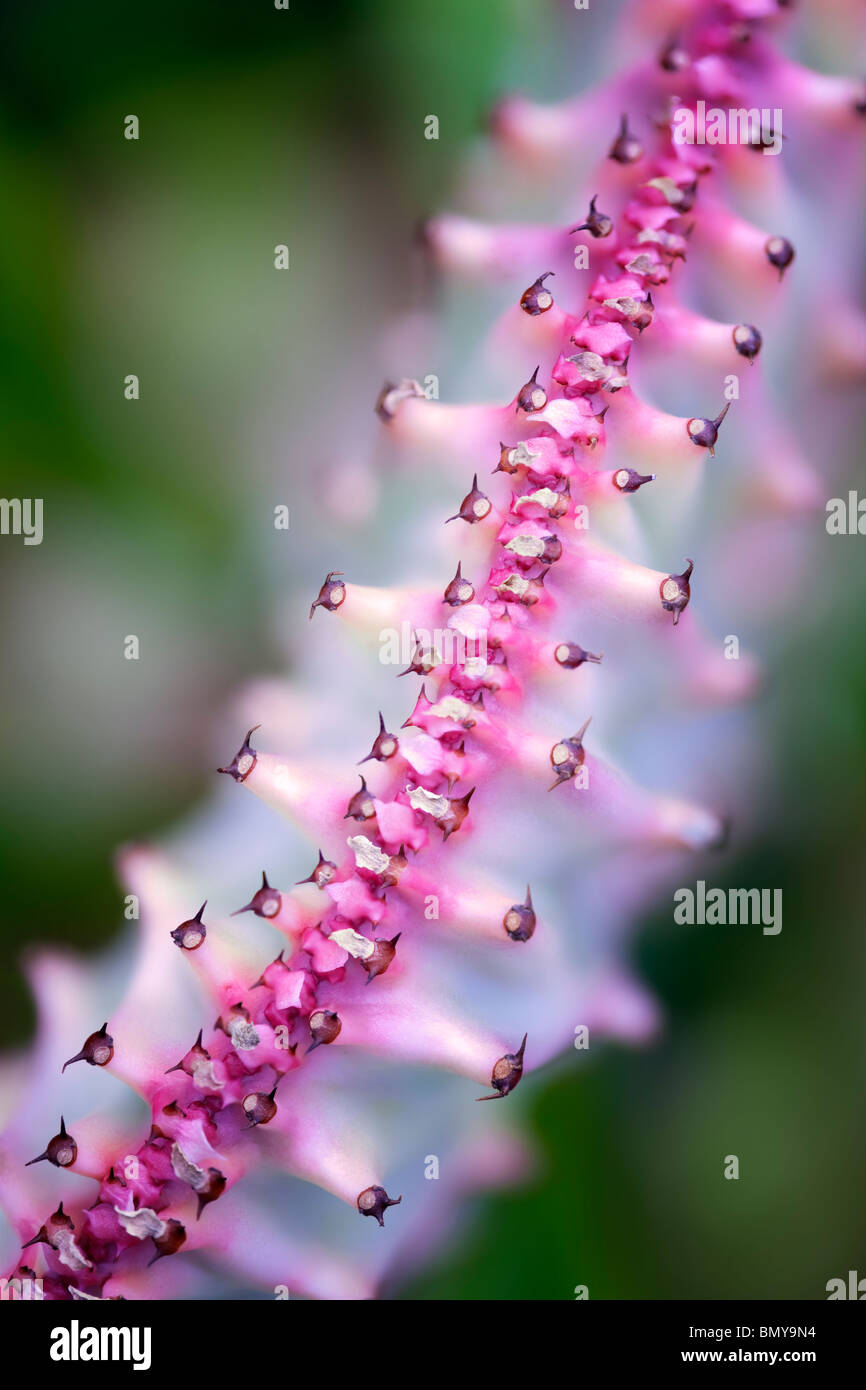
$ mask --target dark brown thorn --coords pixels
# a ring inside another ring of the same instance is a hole
[[[50,1244],[46,1226],[43,1224],[37,1233],[32,1238],[21,1245],[21,1249],[24,1249],[35,1244],[42,1243]]]
[[[217,768],[218,772],[232,776],[238,782],[244,782],[254,768],[257,758],[257,753],[250,745],[250,737],[261,727],[260,723],[249,730],[240,749],[228,766]]]
[[[634,493],[642,486],[651,481],[655,480],[657,475],[642,475],[630,468],[624,468],[616,471],[613,475],[612,481],[617,490],[626,493]]]
[[[247,1129],[267,1124],[275,1117],[278,1108],[274,1099],[278,1083],[277,1081],[270,1093],[254,1092],[245,1095],[241,1103],[241,1107],[248,1122]]]
[[[474,586],[462,576],[461,562],[458,562],[457,570],[454,577],[447,586],[443,595],[443,602],[449,606],[456,607],[471,602],[475,596]]]
[[[778,236],[772,236],[766,241],[764,249],[769,263],[779,270],[779,279],[781,280],[785,271],[794,259],[795,251],[791,242],[786,238]]]
[[[556,273],[551,270],[538,277],[523,293],[520,300],[520,308],[530,316],[537,316],[552,309],[554,301],[552,294],[544,287],[544,281]]]
[[[493,1088],[493,1094],[476,1098],[480,1100],[486,1100],[504,1098],[516,1087],[522,1077],[524,1054],[528,1035],[525,1034],[520,1047],[516,1053],[506,1054],[495,1063],[491,1076],[491,1084]]]
[[[530,888],[527,884],[525,900],[523,904],[513,904],[506,913],[503,920],[503,926],[506,932],[511,939],[518,942],[527,942],[534,933],[537,921],[531,898]]]
[[[202,1188],[198,1189],[197,1220],[200,1218],[205,1206],[219,1198],[226,1187],[226,1178],[219,1170],[211,1166],[208,1170],[208,1180]]]
[[[681,613],[688,605],[690,598],[690,578],[694,567],[692,561],[687,558],[685,571],[678,575],[669,575],[661,582],[659,590],[663,609],[673,614],[673,626],[677,625]]]
[[[629,133],[627,115],[622,113],[618,134],[608,153],[608,157],[623,165],[633,163],[640,159],[643,153],[643,148],[639,141]]]
[[[311,882],[321,889],[332,881],[337,871],[337,866],[333,861],[327,860],[319,848],[318,853],[318,862],[312,873],[308,877],[297,882],[296,886],[304,883]]]
[[[207,903],[206,899],[194,917],[183,922],[170,933],[172,939],[179,948],[188,951],[199,949],[206,938],[207,930],[202,920],[202,915]]]
[[[585,753],[582,740],[591,719],[591,715],[577,733],[556,743],[551,750],[550,760],[556,774],[556,781],[548,788],[549,792],[564,782],[572,779],[585,762]]]
[[[679,71],[688,66],[690,61],[689,56],[676,39],[671,39],[663,50],[659,58],[659,63],[663,70],[670,72]]]
[[[168,1218],[166,1225],[167,1229],[163,1231],[161,1235],[153,1237],[153,1242],[157,1252],[148,1263],[148,1268],[159,1259],[175,1253],[184,1243],[186,1239],[186,1230],[182,1223],[175,1218]]]
[[[436,822],[443,831],[443,842],[447,840],[452,834],[459,830],[468,813],[470,801],[476,789],[474,787],[461,798],[449,798],[449,811],[446,816]]]
[[[379,711],[379,732],[374,741],[370,751],[357,765],[361,765],[369,760],[386,761],[395,756],[399,748],[399,743],[396,736],[387,731],[381,711]]]
[[[357,1199],[357,1209],[361,1215],[374,1217],[380,1227],[384,1226],[383,1214],[388,1208],[401,1203],[402,1195],[395,1199],[390,1198],[384,1188],[378,1185],[373,1185],[360,1193]]]
[[[90,1065],[103,1066],[110,1062],[114,1053],[113,1039],[107,1032],[107,1020],[98,1031],[93,1033],[86,1039],[80,1052],[65,1062],[62,1068],[62,1074],[68,1065],[83,1060]]]
[[[331,571],[327,575],[317,597],[312,604],[310,609],[309,618],[311,620],[317,607],[322,606],[328,611],[332,612],[339,608],[346,598],[346,587],[344,583],[335,582],[343,577],[343,572]]]
[[[458,513],[448,518],[445,525],[454,520],[461,519],[472,525],[476,524],[485,519],[491,513],[492,505],[488,497],[479,490],[477,483],[477,472],[473,476],[471,489],[462,500]]]
[[[732,331],[732,338],[735,349],[740,355],[746,357],[751,366],[762,345],[762,336],[759,330],[752,324],[736,324]]]
[[[609,236],[613,229],[613,221],[608,215],[597,212],[596,207],[598,195],[596,194],[591,199],[586,220],[571,230],[570,235],[586,229],[594,238],[603,238]]]
[[[364,777],[360,775],[361,788],[350,799],[343,819],[353,819],[361,822],[371,819],[375,816],[375,809]]]
[[[281,894],[270,886],[264,870],[262,870],[262,884],[248,904],[230,914],[234,916],[250,911],[254,912],[257,916],[267,919],[273,918],[279,913],[282,902]]]
[[[210,1055],[202,1046],[203,1030],[200,1029],[196,1040],[191,1049],[186,1053],[179,1063],[167,1069],[165,1075],[178,1070],[187,1071],[186,1063],[191,1054],[198,1053],[205,1059],[209,1061]]]
[[[714,447],[717,440],[720,427],[730,407],[731,402],[727,401],[719,415],[714,419],[699,417],[691,418],[687,423],[687,432],[691,440],[696,446],[708,449],[710,457],[714,457]]]
[[[402,933],[398,933],[392,940],[379,939],[375,940],[373,953],[365,959],[360,959],[360,964],[367,974],[366,984],[369,985],[373,979],[387,971],[393,960],[396,953],[396,946]]]
[[[516,400],[515,413],[522,409],[525,413],[529,414],[543,409],[547,402],[547,392],[537,383],[537,377],[541,364],[537,365],[528,381],[523,384],[518,393]]]
[[[66,1132],[64,1116],[61,1116],[61,1123],[59,1133],[50,1140],[45,1151],[34,1159],[27,1162],[24,1166],[29,1166],[42,1161],[49,1161],[53,1166],[64,1168],[72,1166],[75,1162],[77,1155],[77,1144],[73,1137]]]
[[[307,1055],[318,1046],[331,1044],[338,1037],[342,1027],[342,1022],[336,1012],[323,1008],[314,1010],[310,1015],[308,1022],[312,1041],[307,1051]]]
[[[493,475],[500,472],[511,474],[517,473],[520,465],[512,463],[510,456],[515,446],[507,445],[500,440],[499,444],[500,450],[500,457],[496,468],[492,471]]]
[[[573,643],[559,643],[554,650],[554,658],[559,665],[566,669],[576,669],[585,662],[600,664],[603,658],[603,652],[597,655],[587,651],[577,644]]]

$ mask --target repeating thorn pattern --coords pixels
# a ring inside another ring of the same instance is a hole
[[[652,697],[631,685],[621,633],[635,630],[673,671],[684,701],[741,699],[752,692],[746,662],[720,664],[698,608],[709,568],[692,545],[685,511],[668,572],[629,558],[643,507],[671,505],[702,469],[722,471],[739,412],[678,417],[657,408],[635,387],[647,355],[657,351],[758,381],[764,336],[751,322],[717,323],[692,312],[676,297],[694,242],[740,257],[743,281],[725,298],[767,328],[760,309],[796,258],[787,238],[745,224],[725,203],[722,178],[743,152],[672,138],[670,98],[694,111],[709,83],[760,108],[766,87],[786,73],[808,116],[816,106],[812,78],[783,68],[771,41],[780,7],[760,0],[682,1],[669,34],[669,6],[642,0],[651,57],[611,84],[597,118],[565,102],[543,119],[515,98],[497,110],[493,131],[505,150],[538,157],[592,139],[599,167],[559,225],[489,228],[458,218],[430,219],[423,232],[426,251],[446,268],[508,267],[503,354],[517,363],[505,405],[444,404],[408,378],[387,382],[374,406],[388,443],[435,459],[447,482],[446,502],[426,522],[465,551],[448,554],[424,588],[365,587],[339,552],[328,555],[305,592],[299,625],[317,653],[338,650],[345,633],[365,640],[405,626],[412,645],[390,676],[420,677],[402,726],[381,685],[343,765],[308,735],[296,703],[273,700],[220,772],[238,786],[220,785],[243,802],[239,787],[300,827],[308,876],[286,885],[279,863],[257,843],[240,895],[261,884],[242,908],[172,870],[168,854],[126,850],[124,878],[142,902],[142,949],[125,996],[76,1020],[73,1035],[64,970],[42,972],[58,1065],[99,1017],[107,1018],[63,1065],[64,1086],[90,1078],[90,1067],[129,1087],[150,1110],[148,1135],[66,1108],[59,1130],[35,1159],[24,1157],[42,1141],[28,1130],[27,1104],[2,1140],[4,1164],[15,1176],[8,1210],[44,1273],[48,1298],[183,1296],[187,1253],[267,1286],[284,1274],[302,1292],[322,1297],[372,1297],[388,1268],[366,1237],[403,1251],[433,1240],[417,1184],[388,1150],[411,1138],[414,1122],[456,1132],[449,1203],[470,1186],[512,1180],[526,1160],[508,1113],[531,1088],[506,1105],[456,1119],[455,1101],[508,1099],[525,1075],[566,1049],[577,1019],[603,1036],[642,1040],[655,1026],[655,1008],[612,947],[576,967],[567,943],[584,921],[554,920],[547,880],[568,869],[578,826],[600,848],[597,880],[574,891],[575,913],[616,938],[677,863],[723,842],[729,821],[710,786],[709,806],[642,786],[607,758],[596,720],[587,739],[598,682],[617,671],[635,706]],[[286,1177],[322,1190],[314,1233],[281,1229],[280,1202]],[[765,481],[763,503],[784,517],[794,486],[791,470]],[[671,733],[667,755],[675,783],[690,755]],[[574,245],[590,250],[589,276],[567,279]],[[409,1070],[413,1095],[389,1093],[389,1068]],[[197,1022],[182,1033],[175,1023],[194,994]],[[622,541],[597,540],[597,513]],[[615,644],[597,645],[596,623],[608,623]],[[856,118],[846,83],[837,109]]]

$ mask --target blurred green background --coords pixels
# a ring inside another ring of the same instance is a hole
[[[409,244],[418,215],[448,204],[461,159],[494,100],[511,87],[558,95],[589,80],[592,57],[557,45],[553,7],[522,0],[331,0],[275,11],[271,3],[159,0],[122,15],[114,5],[4,5],[0,66],[0,174],[6,203],[0,265],[4,496],[44,497],[47,544],[31,548],[3,538],[2,703],[0,1042],[26,1039],[33,1019],[17,961],[32,940],[95,949],[114,935],[120,914],[111,858],[117,843],[161,830],[211,789],[210,723],[243,678],[284,668],[271,612],[287,579],[278,543],[259,522],[284,474],[316,463],[296,456],[314,410],[364,358],[366,332],[423,294]],[[729,881],[783,886],[785,944],[708,926],[684,936],[665,907],[640,935],[635,964],[669,1014],[666,1035],[645,1053],[611,1048],[537,1086],[531,1114],[544,1164],[528,1187],[483,1201],[462,1251],[397,1297],[566,1299],[583,1283],[594,1297],[822,1297],[827,1279],[866,1265],[862,890],[863,774],[866,763],[866,658],[857,634],[864,586],[856,536],[829,546],[821,575],[828,595],[819,618],[795,626],[765,702],[766,762],[781,812]],[[299,271],[275,294],[271,248],[284,240]],[[439,114],[442,134],[418,156],[419,132],[428,111]],[[125,634],[139,635],[147,661],[117,659]],[[725,1154],[740,1155],[740,1181],[720,1180]],[[138,114],[143,138],[123,140],[123,117]],[[126,374],[141,377],[141,400],[123,400]]]

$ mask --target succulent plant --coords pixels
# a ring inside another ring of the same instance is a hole
[[[328,555],[291,617],[306,652],[291,680],[256,683],[239,703],[256,721],[221,772],[233,783],[185,834],[120,855],[139,946],[90,965],[46,953],[31,968],[41,1022],[33,1053],[11,1064],[14,1099],[0,1149],[4,1207],[24,1254],[7,1252],[9,1276],[40,1276],[48,1299],[209,1297],[228,1287],[328,1298],[368,1298],[389,1287],[458,1225],[466,1192],[516,1180],[532,1161],[517,1097],[543,1065],[612,1037],[640,1043],[653,1035],[658,1008],[628,968],[627,937],[658,892],[693,870],[694,854],[719,848],[754,794],[756,726],[743,715],[733,736],[725,710],[755,693],[759,673],[730,632],[772,621],[770,572],[789,582],[784,558],[768,559],[752,522],[780,526],[820,499],[820,483],[762,382],[761,362],[795,256],[782,224],[760,230],[731,209],[736,192],[777,171],[750,147],[674,143],[673,105],[779,106],[847,139],[864,106],[857,84],[819,77],[780,57],[769,33],[785,8],[769,0],[645,3],[622,20],[651,54],[589,96],[544,109],[514,97],[497,108],[493,131],[508,156],[561,189],[574,151],[596,151],[593,181],[559,223],[490,225],[455,216],[427,222],[422,240],[440,268],[508,278],[512,306],[494,337],[495,374],[515,373],[504,405],[443,404],[412,378],[386,383],[376,405],[381,428],[413,472],[390,562],[412,569],[407,581],[381,571],[381,588],[356,582],[347,554]],[[707,389],[680,415],[651,403],[658,381],[673,396],[699,372]],[[857,354],[838,336],[822,367],[843,370]],[[705,287],[727,322],[689,307]],[[723,474],[703,508],[695,490],[709,469]],[[245,873],[249,900],[238,908],[225,889]],[[450,513],[432,514],[429,500],[450,495]],[[300,882],[282,870],[308,856]],[[287,848],[280,814],[299,829]],[[730,467],[729,450],[749,458],[748,469]],[[727,507],[724,538],[712,513]]]

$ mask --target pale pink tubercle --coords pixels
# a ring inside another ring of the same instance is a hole
[[[707,366],[732,369],[734,362],[732,354],[732,336],[736,325],[715,321],[665,299],[660,301],[654,320],[654,331],[650,337],[649,349],[664,352],[687,352]]]
[[[143,1268],[168,1219],[184,1227],[184,1249],[226,1259],[237,1276],[323,1298],[367,1298],[451,1222],[460,1193],[525,1172],[527,1157],[498,1106],[469,1106],[442,1189],[389,1215],[392,1254],[337,1257],[318,1229],[284,1232],[250,1192],[262,1170],[315,1188],[381,1220],[359,1197],[382,1192],[405,1130],[440,1096],[441,1134],[455,1128],[451,1075],[471,1099],[504,1096],[527,1073],[563,1053],[578,1025],[640,1044],[658,1028],[659,1009],[622,963],[621,943],[648,899],[695,854],[723,843],[728,823],[722,799],[692,797],[673,733],[665,771],[638,782],[610,740],[618,714],[596,698],[609,666],[626,676],[631,640],[648,643],[665,680],[672,724],[680,710],[748,698],[760,687],[759,667],[747,654],[729,663],[703,612],[701,555],[690,550],[688,509],[726,443],[725,398],[695,400],[692,417],[662,410],[640,379],[655,357],[748,377],[752,466],[738,492],[780,523],[820,501],[818,477],[791,428],[774,418],[758,359],[748,365],[737,351],[734,321],[713,321],[677,298],[687,256],[710,252],[751,311],[788,292],[767,253],[767,233],[729,210],[717,185],[752,181],[747,152],[676,146],[661,110],[670,99],[746,100],[762,84],[835,130],[853,125],[857,85],[802,71],[756,37],[749,69],[737,60],[737,26],[777,17],[772,0],[734,0],[710,12],[697,0],[671,0],[627,9],[621,31],[625,53],[644,32],[659,43],[681,33],[688,60],[674,73],[642,54],[630,71],[580,99],[544,108],[514,97],[499,105],[493,133],[537,175],[626,127],[643,146],[636,157],[602,158],[591,188],[612,221],[609,238],[526,222],[495,228],[455,216],[429,222],[424,240],[444,268],[528,279],[555,271],[539,313],[514,294],[488,344],[510,374],[499,405],[430,401],[412,380],[385,389],[378,410],[392,445],[455,485],[455,508],[474,474],[490,506],[457,517],[423,555],[424,579],[381,588],[331,570],[303,625],[318,669],[340,677],[371,657],[384,630],[456,634],[469,650],[412,662],[388,748],[354,766],[341,745],[329,688],[321,690],[322,714],[267,684],[250,691],[252,729],[228,772],[253,799],[295,824],[329,870],[299,883],[262,878],[273,905],[239,919],[217,902],[209,907],[164,851],[133,847],[121,855],[121,877],[140,905],[134,971],[106,1006],[115,1050],[103,1077],[72,1077],[63,1112],[43,1097],[13,1113],[0,1146],[6,1209],[20,1238],[33,1240],[61,1189],[47,1165],[23,1168],[64,1119],[79,1148],[62,1190],[75,1212],[75,1240],[27,1248],[52,1279],[52,1297],[152,1296],[157,1284]],[[44,956],[32,965],[41,1022],[35,1067],[52,1075],[104,1014],[84,970],[61,957]],[[572,922],[557,921],[547,880],[566,873],[578,848],[593,870],[574,885]],[[862,323],[838,294],[840,370],[863,366]],[[558,653],[597,625],[619,636],[620,651],[559,663]],[[591,245],[593,273],[578,307],[565,274],[574,246]],[[105,1078],[127,1100],[110,1119],[85,1105],[85,1089]],[[664,541],[643,542],[654,490],[671,504]],[[171,932],[193,919],[206,931],[190,950]],[[541,883],[524,886],[530,822]],[[183,1262],[172,1259],[164,1288],[184,1297]],[[399,1067],[414,1079],[397,1104],[389,1090]],[[329,1205],[316,1218],[373,1226]],[[512,933],[508,914],[531,911],[531,931]],[[735,589],[759,585],[761,573],[732,576]],[[610,538],[635,544],[635,558],[621,554]],[[354,738],[358,712],[346,710],[345,723]]]
[[[604,112],[610,118],[616,116],[621,108],[621,92],[607,86],[555,105],[542,105],[519,96],[508,97],[497,106],[491,123],[494,135],[507,147],[512,155],[536,165],[538,160],[552,162],[585,142],[595,144]]]
[[[777,104],[791,103],[805,119],[817,122],[829,130],[854,130],[861,119],[856,109],[857,103],[862,103],[864,98],[864,80],[824,75],[792,61],[782,58],[772,50],[767,50],[770,69],[770,80],[776,84]]]
[[[445,215],[431,219],[425,226],[425,237],[432,255],[440,266],[453,272],[467,273],[473,277],[490,275],[505,279],[518,275],[528,267],[544,264],[562,255],[565,242],[564,231],[552,228],[546,223],[505,226],[452,215]]]

